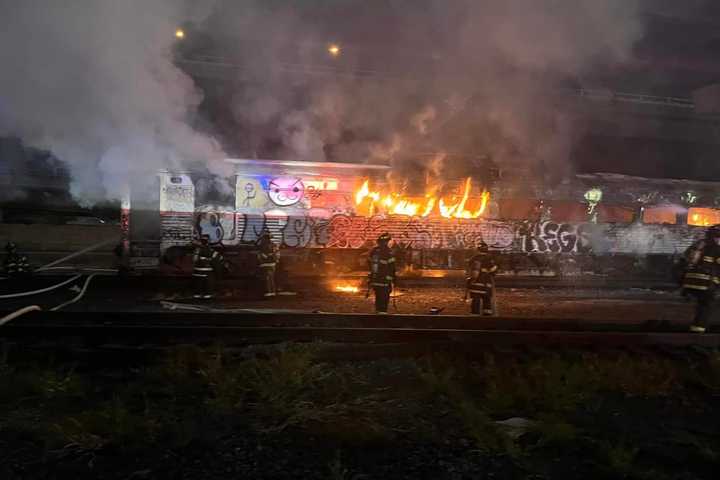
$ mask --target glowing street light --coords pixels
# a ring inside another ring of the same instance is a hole
[[[330,44],[327,50],[330,55],[334,57],[338,57],[341,53],[341,49],[339,45],[335,44]]]
[[[185,38],[185,33],[183,29],[179,28],[175,30],[175,37],[179,39],[181,39]]]

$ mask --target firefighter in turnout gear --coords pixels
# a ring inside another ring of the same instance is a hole
[[[368,260],[369,266],[369,273],[368,280],[369,286],[374,290],[375,298],[375,305],[376,313],[383,314],[387,314],[392,289],[396,279],[395,262],[395,258],[392,251],[389,247],[389,243],[391,239],[389,233],[384,233],[377,238],[377,245],[371,252]]]
[[[717,288],[720,283],[720,225],[714,225],[707,230],[705,238],[696,242],[686,251],[685,256],[687,267],[683,277],[682,289],[684,295],[694,296],[697,301],[696,312],[690,331],[697,333],[704,333],[709,326],[716,306],[715,297]]]
[[[494,277],[498,269],[496,262],[490,254],[487,244],[483,242],[478,246],[478,253],[471,258],[468,266],[467,289],[471,297],[471,313],[489,316],[494,315],[494,302],[495,286]]]
[[[195,248],[193,256],[193,276],[195,292],[194,297],[208,299],[212,298],[214,292],[218,267],[224,263],[223,256],[209,245],[209,235],[201,234],[200,244]]]
[[[277,247],[272,241],[271,234],[266,229],[258,240],[258,268],[263,284],[265,297],[271,297],[277,295],[276,280],[276,272],[279,259],[279,253]]]
[[[5,274],[10,277],[16,277],[28,275],[30,274],[30,266],[26,257],[18,252],[16,244],[12,242],[8,242],[5,247],[6,254],[3,265],[3,269]]]

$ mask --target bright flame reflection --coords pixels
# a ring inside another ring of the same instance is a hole
[[[359,293],[360,290],[359,287],[348,285],[343,284],[339,284],[334,286],[334,290],[338,292],[351,293]]]
[[[472,186],[472,179],[468,177],[462,184],[462,191],[460,195],[456,195],[449,199],[441,197],[435,193],[439,190],[438,186],[431,186],[423,199],[406,197],[397,193],[383,193],[371,190],[369,179],[365,181],[354,194],[356,206],[366,208],[369,215],[379,212],[389,214],[426,217],[435,214],[445,218],[472,219],[481,217],[485,213],[490,197],[490,192],[484,190],[477,198],[471,198]],[[476,208],[472,209],[468,208],[469,203],[475,204]]]

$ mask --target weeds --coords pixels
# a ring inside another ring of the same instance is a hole
[[[579,432],[575,426],[562,419],[551,416],[544,416],[533,426],[532,430],[538,437],[538,439],[532,448],[540,448],[558,446],[566,446],[578,440]]]
[[[606,467],[615,473],[626,474],[630,473],[635,463],[639,448],[627,445],[624,441],[615,444],[606,442],[600,444],[600,452],[606,463]]]
[[[340,451],[337,451],[332,461],[328,463],[329,480],[360,480],[366,477],[360,474],[351,474],[349,469],[343,464]]]
[[[172,449],[198,439],[215,438],[237,426],[266,435],[290,430],[334,441],[378,443],[404,433],[430,432],[433,440],[444,441],[453,438],[452,430],[459,424],[477,449],[487,454],[508,456],[516,463],[539,457],[545,448],[566,454],[595,444],[595,452],[610,471],[624,475],[635,472],[638,450],[625,443],[595,442],[591,437],[612,438],[593,418],[609,414],[603,400],[616,400],[619,394],[639,397],[634,405],[648,397],[669,395],[685,389],[689,376],[675,363],[652,357],[581,355],[553,355],[501,358],[488,354],[482,363],[473,363],[439,355],[397,370],[397,364],[320,364],[309,347],[290,347],[266,357],[235,361],[220,347],[208,351],[180,346],[155,366],[91,380],[84,374],[58,366],[30,369],[10,362],[5,354],[0,355],[0,428],[4,437],[11,435],[40,450],[53,449],[59,455],[90,462],[111,446],[126,454],[161,446]],[[689,436],[676,438],[678,444],[690,446],[706,462],[717,462],[719,449],[710,441]],[[711,385],[720,385],[720,357],[716,354],[692,371]],[[327,465],[330,479],[358,479],[338,456]],[[529,420],[516,437],[495,421],[518,416]],[[417,367],[415,376],[408,367]]]
[[[475,399],[464,390],[456,378],[456,371],[448,360],[442,357],[433,357],[430,361],[426,362],[419,371],[419,376],[425,383],[430,395],[439,395],[449,401],[452,409],[461,421],[468,435],[473,438],[478,449],[486,453],[505,454],[515,457],[519,452],[515,442],[494,423],[484,409],[479,406]]]
[[[348,428],[356,438],[384,436],[388,433],[375,417],[382,411],[382,399],[370,393],[357,395],[351,392],[351,386],[358,386],[353,378],[345,371],[314,362],[310,351],[304,350],[290,350],[266,360],[249,360],[238,365],[232,372],[229,393],[222,389],[216,391],[223,395],[216,398],[237,404],[241,401],[260,422],[257,427],[266,432],[280,431],[290,427],[304,427],[331,433],[347,435]]]
[[[603,359],[597,356],[586,356],[588,375],[592,377],[598,390],[602,390],[618,392],[631,396],[643,396],[647,397],[667,395],[678,386],[679,374],[679,369],[668,360],[653,357],[633,358],[626,355],[622,355],[615,359]]]
[[[86,411],[76,416],[67,417],[55,424],[56,431],[67,441],[89,450],[98,448],[111,443],[123,449],[127,449],[152,444],[155,439],[159,424],[157,418],[131,412],[120,397],[115,396],[112,400],[96,409]]]

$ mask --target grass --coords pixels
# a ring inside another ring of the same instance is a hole
[[[345,466],[342,460],[341,452],[337,451],[333,459],[329,462],[327,467],[329,480],[361,480],[367,477],[360,474],[353,474],[349,468]]]
[[[477,448],[486,453],[516,456],[519,452],[515,443],[498,425],[493,422],[483,405],[463,387],[462,380],[465,374],[459,374],[452,361],[444,357],[437,356],[430,359],[421,366],[418,373],[420,377],[425,383],[429,396],[440,396],[460,420],[466,432],[474,441]]]
[[[654,399],[679,398],[691,393],[702,399],[702,392],[716,393],[720,384],[720,357],[717,353],[685,363],[649,356],[549,353],[532,356],[504,356],[489,354],[477,363],[458,357],[439,355],[414,361],[393,361],[335,364],[318,362],[314,347],[290,345],[251,359],[234,358],[219,345],[205,350],[192,347],[177,347],[158,363],[147,367],[110,372],[80,372],[75,366],[46,361],[14,359],[5,350],[0,356],[0,445],[12,442],[33,447],[40,457],[50,454],[90,464],[110,450],[130,456],[155,449],[181,449],[195,442],[214,441],[233,431],[251,431],[260,436],[310,435],[348,448],[387,444],[389,440],[424,441],[440,445],[466,438],[485,456],[503,457],[521,465],[528,459],[541,459],[548,454],[571,456],[584,451],[610,471],[623,476],[637,473],[640,439],[632,435],[617,437],[611,426],[594,420],[610,413],[604,399],[612,395],[642,403]],[[714,439],[683,432],[671,432],[673,441],[691,448],[704,463],[717,464],[720,447]],[[329,478],[359,479],[338,455],[326,463]],[[519,436],[495,422],[512,417],[522,417],[531,421]]]
[[[639,452],[639,448],[635,446],[629,445],[623,441],[615,443],[608,442],[600,444],[600,451],[606,462],[606,468],[612,472],[623,475],[627,475],[632,471]]]
[[[608,395],[619,395],[629,398],[649,398],[666,397],[683,388],[683,367],[664,359],[653,357],[634,357],[629,355],[603,356],[596,354],[551,354],[539,356],[505,358],[486,353],[482,362],[469,365],[447,357],[433,357],[420,365],[419,376],[426,385],[428,396],[443,399],[462,425],[466,434],[474,440],[477,448],[487,453],[506,455],[516,458],[549,448],[566,447],[575,449],[587,432],[575,424],[574,418],[580,409],[588,411],[602,405],[601,399]],[[630,446],[623,445],[605,449],[608,459],[614,470],[622,470],[624,463],[631,464],[631,458],[623,458],[624,453],[633,458],[637,452]],[[495,421],[519,416],[528,419],[532,425],[523,435],[500,428]]]

